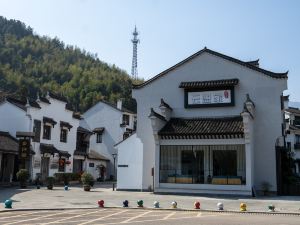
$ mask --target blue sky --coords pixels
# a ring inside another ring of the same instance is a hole
[[[261,67],[275,72],[281,72],[289,70],[288,90],[285,94],[290,94],[291,101],[300,101],[300,1],[258,0],[247,1],[229,0],[207,1],[193,0],[84,0],[0,0],[0,14],[10,19],[18,19],[29,25],[40,35],[56,36],[67,44],[75,45],[93,53],[97,53],[99,58],[104,61],[116,65],[129,73],[131,68],[132,46],[130,39],[135,23],[140,33],[140,43],[138,47],[138,68],[139,76],[147,79],[157,74],[206,46],[209,48],[242,60],[253,60],[259,58]]]

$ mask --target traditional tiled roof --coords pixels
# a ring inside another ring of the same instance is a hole
[[[252,65],[255,66],[259,67],[259,59],[251,61],[249,61],[245,62]]]
[[[161,99],[161,103],[159,107],[165,107],[171,110],[173,109],[169,106],[170,105],[166,103],[163,99],[162,97]]]
[[[138,89],[143,87],[155,80],[167,74],[171,71],[186,63],[205,52],[222,58],[229,61],[236,63],[240,65],[256,71],[273,78],[280,79],[286,79],[287,77],[288,72],[281,73],[277,73],[266,70],[263,69],[252,64],[248,62],[242,61],[238,59],[216,52],[205,47],[205,48],[199,51],[187,58],[173,66],[157,75],[141,84],[136,85],[132,85],[134,89]]]
[[[43,123],[49,123],[53,125],[53,126],[57,124],[57,122],[52,118],[47,117],[43,117]]]
[[[35,137],[35,133],[33,132],[29,132],[17,131],[16,134],[17,139],[19,137],[23,138],[21,137],[29,137],[34,138]]]
[[[80,126],[77,128],[77,132],[89,134],[93,134],[93,132],[91,132],[91,131]]]
[[[70,123],[62,121],[60,121],[60,125],[61,127],[65,127],[69,129],[69,130],[73,127]]]
[[[224,80],[219,80],[201,81],[181,82],[179,86],[179,88],[183,88],[187,89],[192,88],[202,89],[214,87],[230,87],[238,84],[239,80],[237,79],[222,79]]]
[[[48,104],[51,104],[49,100],[47,98],[40,96],[39,97],[40,101]]]
[[[71,153],[70,155],[68,151],[59,150],[59,155],[60,157],[64,157],[68,158],[71,157]]]
[[[52,154],[54,155],[55,153],[59,153],[59,150],[58,149],[53,146],[55,145],[49,144],[40,143],[40,153],[43,154],[47,153]]]
[[[18,140],[9,134],[9,132],[6,132],[0,131],[0,152],[6,153],[17,154],[18,154],[18,149],[19,147]]]
[[[88,154],[84,151],[82,151],[78,149],[77,148],[74,152],[74,155],[82,156],[86,157]]]
[[[75,119],[81,120],[82,118],[80,113],[78,112],[73,112],[72,118],[73,117]]]
[[[68,103],[68,102],[67,98],[62,95],[55,93],[49,91],[48,93],[49,97],[50,97],[57,100]]]
[[[95,133],[101,133],[102,134],[104,132],[105,128],[103,127],[96,127],[98,128],[94,128],[93,131]]]
[[[289,107],[288,109],[285,109],[285,111],[291,113],[296,114],[300,114],[300,109],[298,108]]]
[[[154,116],[155,117],[161,119],[161,120],[166,121],[165,117],[155,112],[153,108],[151,108],[151,111],[149,117],[148,115],[149,118]]]
[[[25,111],[26,111],[26,106],[27,102],[26,98],[19,99],[14,97],[8,97],[7,96],[6,101],[16,106]],[[41,109],[39,108],[41,108],[39,104],[35,101],[29,100],[29,105],[32,107]]]
[[[90,159],[97,160],[110,161],[109,159],[97,152],[92,150],[90,150],[90,152],[88,154],[87,158]]]
[[[217,139],[238,138],[242,138],[244,134],[243,120],[241,116],[234,116],[236,117],[212,118],[192,118],[188,119],[184,118],[171,118],[169,122],[157,133],[164,139]]]

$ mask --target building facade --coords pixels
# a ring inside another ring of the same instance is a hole
[[[289,107],[285,109],[285,119],[286,139],[286,146],[292,153],[293,157],[295,160],[294,168],[294,172],[299,176],[300,176],[300,109],[296,108]]]
[[[271,191],[275,192],[277,188],[275,144],[277,139],[283,135],[281,126],[283,119],[281,108],[281,98],[283,91],[287,89],[287,73],[276,73],[265,70],[259,67],[258,61],[245,62],[205,48],[149,80],[133,88],[133,97],[137,102],[137,133],[116,146],[119,155],[118,164],[118,189],[154,190],[156,192],[172,192],[252,195],[253,190],[260,190],[262,182],[268,182],[271,186]],[[124,178],[125,173],[139,182]],[[142,172],[136,169],[142,167]]]
[[[28,133],[34,132],[35,136],[31,139],[31,150],[34,152],[26,162],[26,168],[30,171],[32,179],[35,179],[38,175],[44,180],[47,176],[52,176],[56,173],[61,172],[73,172],[73,156],[76,149],[76,141],[77,129],[79,126],[80,117],[71,110],[67,103],[67,101],[64,97],[48,92],[47,97],[39,97],[39,95],[35,101],[23,100],[19,100],[8,96],[0,105],[0,119],[1,129],[8,132],[15,138],[17,132]]]
[[[102,173],[104,173],[105,179],[114,177],[116,172],[117,159],[118,159],[114,145],[119,142],[128,137],[134,132],[136,124],[136,114],[122,106],[122,102],[123,101],[119,100],[116,105],[110,103],[105,101],[100,101],[95,105],[86,111],[83,115],[83,119],[80,124],[81,127],[90,132],[89,145],[89,150],[94,157],[96,155],[106,161],[106,165],[103,164],[103,162],[94,163],[94,162],[89,163],[92,167],[87,168],[94,176],[96,178],[95,176],[99,176],[99,168],[102,164]],[[98,167],[98,173],[95,171]]]

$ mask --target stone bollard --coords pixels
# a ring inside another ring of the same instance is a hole
[[[104,200],[98,200],[98,206],[101,208],[105,207],[104,206]]]
[[[123,202],[123,207],[128,207],[129,203],[129,202],[130,201],[126,200],[124,201]]]
[[[247,211],[247,205],[245,203],[241,203],[240,206],[240,211],[245,212],[243,211]]]
[[[268,211],[270,212],[274,212],[275,210],[275,206],[272,204],[271,203],[268,207]]]
[[[219,202],[218,204],[217,202],[217,206],[218,210],[224,210],[224,206],[223,203]]]
[[[4,202],[5,208],[12,208],[12,201],[13,200],[9,199]]]
[[[159,207],[159,202],[157,201],[155,201],[153,205],[154,205],[154,208],[159,208],[160,206]]]
[[[65,191],[69,191],[67,190],[69,189],[67,185],[65,185],[64,188]]]
[[[175,201],[174,200],[171,204],[172,209],[173,208],[177,208],[177,202]]]
[[[138,207],[143,207],[143,200],[138,200],[137,203]]]
[[[194,204],[194,209],[200,209],[200,202],[198,201],[197,200]]]

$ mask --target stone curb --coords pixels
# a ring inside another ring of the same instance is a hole
[[[197,212],[203,212],[220,213],[224,213],[245,214],[251,214],[272,215],[277,215],[296,216],[300,216],[300,213],[292,212],[282,212],[254,211],[245,211],[245,212],[229,210],[220,210],[194,209],[188,209],[178,208],[174,209],[168,208],[157,208],[137,207],[127,207],[124,209],[129,209],[136,210],[138,209],[143,210],[151,210],[172,211],[176,211]],[[66,210],[70,210],[89,209],[87,210],[94,209],[103,209],[103,208],[95,207],[89,207],[85,208],[79,207],[81,208],[48,208],[38,209],[34,208],[22,209],[6,209],[0,210],[0,214],[3,213],[8,212],[29,211],[45,211]],[[125,208],[123,207],[103,207],[109,209],[123,209]]]

